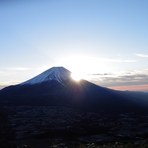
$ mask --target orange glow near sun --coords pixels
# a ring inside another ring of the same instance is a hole
[[[134,91],[148,91],[148,85],[134,85],[130,86],[116,86],[108,87],[108,88],[116,90],[127,91],[125,90]]]

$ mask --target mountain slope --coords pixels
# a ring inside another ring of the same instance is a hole
[[[8,116],[9,122],[14,134],[12,138],[20,139],[25,138],[31,139],[32,138],[62,138],[60,137],[83,139],[88,138],[85,136],[90,136],[88,139],[91,140],[91,134],[92,135],[99,136],[95,138],[103,141],[103,137],[112,140],[114,139],[116,141],[120,139],[126,138],[128,139],[134,137],[134,141],[138,137],[145,137],[147,128],[148,106],[147,96],[137,95],[130,93],[118,91],[113,90],[99,86],[85,80],[75,81],[71,78],[69,71],[62,67],[54,67],[27,81],[18,85],[10,86],[5,88],[0,91],[0,109]]]
[[[85,80],[82,80],[78,82],[73,80],[71,77],[71,72],[63,67],[54,67],[50,69],[31,79],[18,85],[7,87],[0,91],[0,104],[11,105],[60,105],[79,108],[87,110],[87,109],[95,111],[99,111],[102,110],[113,113],[118,112],[130,112],[132,111],[139,112],[143,111],[144,113],[147,109],[148,105],[141,99],[119,91],[112,90],[96,85]]]
[[[62,84],[63,84],[64,81],[70,78],[71,72],[63,67],[53,67],[49,69],[35,77],[27,81],[20,84],[21,85],[28,84],[32,85],[44,82],[50,82],[51,80],[55,80]]]

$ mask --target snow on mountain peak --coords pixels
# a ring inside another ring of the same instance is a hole
[[[51,80],[55,80],[61,83],[62,84],[64,83],[62,82],[70,78],[71,76],[71,72],[65,68],[63,67],[53,67],[49,69],[40,74],[33,78],[20,84],[20,85],[29,84],[31,85],[40,83],[48,81],[49,83]]]

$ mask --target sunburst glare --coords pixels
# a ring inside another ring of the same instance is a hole
[[[75,81],[79,81],[84,77],[78,73],[72,73],[71,76]]]
[[[71,76],[74,80],[78,81],[82,79],[84,79],[88,80],[92,79],[92,75],[91,74],[99,73],[103,73],[108,71],[109,67],[105,65],[105,64],[102,59],[86,56],[67,56],[69,57],[65,57],[65,58],[60,60],[59,63],[63,65],[72,72]],[[94,75],[93,76],[94,78]]]

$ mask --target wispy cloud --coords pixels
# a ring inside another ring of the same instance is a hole
[[[14,67],[16,66],[10,67],[0,67],[0,88],[3,88],[5,86],[17,84],[27,80],[28,79],[33,77],[39,74],[45,70],[47,70],[47,66],[45,65],[41,65],[37,67],[33,66],[35,67],[16,67],[18,66]]]
[[[4,71],[0,71],[0,74],[5,74],[5,72]]]
[[[114,75],[113,73],[95,73],[93,74],[87,74],[90,75],[99,76],[103,76]]]
[[[136,62],[138,60],[123,60],[123,62],[128,62],[128,63],[132,62]]]
[[[42,70],[47,70],[49,68],[49,66],[43,65],[38,67],[0,67],[1,71],[0,72],[3,72],[4,70],[8,70],[8,71],[27,71],[27,70],[41,70],[42,71]],[[2,70],[3,70],[3,71]]]
[[[116,62],[120,63],[125,62],[136,62],[136,60],[130,60],[122,59],[118,59],[104,58],[100,58],[97,60],[105,62]]]
[[[148,57],[148,55],[144,54],[135,54],[136,56],[143,57]]]
[[[23,67],[6,67],[2,69],[9,70],[15,70],[22,71],[29,70],[29,68]]]
[[[146,69],[147,70],[140,71],[136,70],[131,72],[129,71],[114,73],[109,73],[99,74],[99,73],[94,75],[93,73],[92,78],[91,80],[92,82],[102,86],[108,87],[115,86],[129,86],[134,85],[138,87],[140,85],[147,85],[148,83],[148,70]]]

